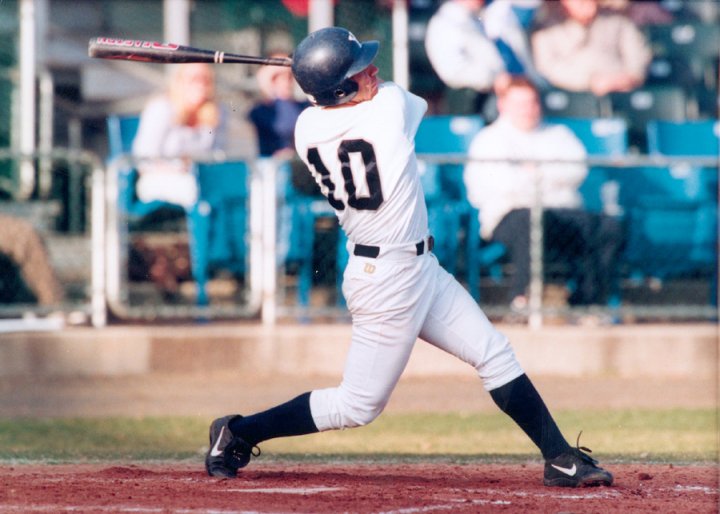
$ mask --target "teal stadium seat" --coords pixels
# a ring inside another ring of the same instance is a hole
[[[696,21],[680,21],[671,24],[663,25],[648,25],[645,30],[651,45],[654,58],[649,70],[648,83],[658,83],[659,75],[665,73],[666,77],[663,83],[683,86],[688,96],[689,105],[692,110],[689,114],[694,117],[696,108],[698,117],[717,117],[718,109],[718,82],[720,58],[720,25]]]
[[[318,221],[323,219],[337,220],[335,213],[325,197],[320,194],[319,189],[310,190],[307,183],[298,188],[293,182],[293,173],[307,174],[306,180],[310,175],[301,161],[297,160],[292,162],[278,163],[276,178],[279,199],[277,248],[278,266],[286,267],[286,272],[294,273],[296,280],[296,305],[302,308],[308,308],[318,266],[325,269],[331,261],[332,252],[327,251],[318,254],[316,246]],[[349,257],[345,246],[347,240],[342,230],[338,225],[335,258],[336,288],[336,305],[342,307],[345,303],[341,290],[342,282],[342,273]]]
[[[605,99],[596,96],[590,92],[576,92],[553,88],[540,91],[542,108],[546,117],[571,118],[597,118],[602,116],[608,112],[609,108]]]
[[[621,201],[629,211],[630,235],[628,259],[637,275],[664,278],[698,275],[711,276],[713,283],[717,284],[717,256],[718,166],[705,167],[680,163],[672,166],[646,167],[627,171],[621,190]],[[718,158],[720,126],[717,120],[698,120],[679,122],[653,120],[648,123],[648,147],[650,156],[699,157]],[[711,296],[714,302],[714,287],[711,287]]]
[[[647,151],[647,137],[646,127],[648,122],[652,120],[685,121],[688,117],[688,94],[681,85],[647,85],[629,92],[617,92],[609,94],[613,116],[625,118],[628,123],[630,144],[642,152]]]
[[[548,117],[545,122],[563,125],[570,129],[583,144],[589,157],[621,157],[627,155],[629,148],[627,122],[622,118],[574,118]],[[588,171],[588,175],[580,189],[586,209],[592,212],[601,212],[606,209],[603,189],[612,178],[614,173],[611,168],[600,166],[591,166]]]
[[[669,24],[651,24],[646,26],[645,30],[654,55],[683,57],[689,60],[704,60],[718,57],[720,53],[720,27],[716,24],[700,22],[678,22]]]
[[[651,155],[682,156],[693,156],[716,157],[720,154],[719,140],[720,136],[720,121],[713,119],[705,120],[691,120],[680,122],[675,122],[660,120],[651,120],[647,126],[648,150]]]
[[[582,143],[589,157],[619,158],[628,155],[629,149],[628,124],[624,118],[578,118],[546,117],[545,122],[563,125],[570,129]],[[618,198],[608,198],[605,193],[614,184],[619,191],[619,184],[615,176],[618,170],[608,166],[593,165],[589,167],[587,177],[579,188],[583,199],[584,208],[590,212],[601,213],[622,217],[623,213],[617,207]],[[619,298],[612,298],[608,301],[612,304],[618,302]],[[612,289],[619,291],[617,285]]]
[[[135,167],[131,165],[119,168],[118,181],[118,206],[122,216],[131,224],[162,209],[170,209],[186,216],[192,272],[197,288],[196,305],[208,305],[207,282],[213,267],[228,269],[237,275],[246,273],[247,247],[246,237],[248,228],[247,208],[249,169],[246,163],[241,161],[215,163],[196,163],[194,169],[198,182],[199,197],[197,203],[187,210],[175,205],[159,201],[143,202],[138,199],[135,192],[138,173]],[[139,123],[139,116],[110,115],[107,120],[109,155],[109,161],[129,155]]]
[[[420,160],[422,180],[427,202],[430,231],[435,239],[435,247],[433,251],[442,265],[451,273],[458,274],[458,257],[463,256],[467,288],[476,300],[480,300],[479,278],[481,269],[486,269],[495,274],[499,273],[494,266],[505,251],[500,243],[485,244],[480,240],[478,213],[469,203],[463,180],[463,171],[469,147],[474,137],[486,123],[480,115],[429,115],[422,120],[415,138],[416,151]],[[423,161],[423,154],[448,158],[459,162],[436,163]],[[463,249],[459,244],[462,240],[465,245]]]

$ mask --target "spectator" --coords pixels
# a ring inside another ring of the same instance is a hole
[[[309,106],[308,102],[295,99],[294,94],[295,82],[290,67],[264,66],[258,70],[256,75],[262,99],[250,110],[248,117],[256,131],[259,155],[265,157],[274,156],[288,158],[294,156],[294,130],[296,121],[301,111]],[[286,53],[274,52],[269,57],[289,57]]]
[[[560,18],[535,31],[531,37],[531,44],[536,68],[553,86],[570,91],[590,91],[598,96],[613,92],[623,92],[635,89],[644,83],[647,69],[652,57],[651,50],[645,37],[639,28],[624,14],[599,9],[598,0],[560,0]]]
[[[506,71],[502,56],[484,28],[479,16],[485,0],[446,0],[431,18],[428,24],[425,40],[425,45],[428,58],[436,73],[447,86],[454,89],[468,88],[482,93],[479,106],[492,88],[495,80]]]
[[[137,197],[144,201],[161,200],[188,208],[194,204],[197,198],[197,186],[195,178],[192,174],[190,159],[195,156],[207,155],[214,151],[224,150],[226,134],[226,113],[214,99],[215,81],[213,70],[209,65],[200,63],[179,64],[173,71],[167,92],[152,98],[143,110],[137,134],[133,144],[133,156],[142,159],[150,159],[139,163],[138,168],[140,176],[136,188]]]
[[[0,253],[8,257],[19,269],[22,277],[29,290],[34,294],[39,305],[46,307],[53,306],[57,307],[64,300],[64,292],[52,266],[43,240],[32,224],[25,220],[10,215],[0,214]]]
[[[480,131],[471,144],[469,155],[471,161],[465,168],[464,179],[470,203],[480,211],[481,238],[502,243],[507,249],[514,268],[510,290],[513,308],[526,306],[530,272],[530,209],[539,196],[544,210],[544,237],[546,250],[569,257],[577,288],[569,299],[571,304],[602,304],[607,302],[622,241],[621,227],[616,218],[584,211],[579,189],[587,174],[586,165],[581,161],[587,156],[583,144],[564,126],[543,124],[538,91],[527,78],[513,76],[497,91],[499,119]],[[508,161],[528,159],[528,163]],[[509,160],[505,162],[487,162],[490,160]],[[546,162],[555,160],[574,162]],[[540,189],[536,194],[536,183]]]
[[[531,79],[535,84],[542,87],[546,85],[545,80],[537,73],[532,58],[532,54],[528,35],[534,20],[536,11],[542,5],[542,0],[495,0],[486,7],[483,16],[485,30],[496,46],[503,60],[505,69],[509,74],[524,75]]]

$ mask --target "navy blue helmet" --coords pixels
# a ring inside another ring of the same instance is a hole
[[[357,94],[358,84],[349,78],[362,71],[372,63],[379,49],[379,43],[375,41],[359,42],[353,34],[346,29],[338,27],[328,27],[316,31],[308,35],[297,47],[293,55],[292,71],[297,82],[313,104],[323,106],[333,106],[348,102]]]

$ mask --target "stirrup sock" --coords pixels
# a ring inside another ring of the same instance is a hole
[[[311,414],[309,398],[311,392],[307,392],[285,403],[259,413],[245,417],[232,419],[229,425],[231,432],[253,446],[263,441],[274,438],[301,435],[318,432]]]
[[[510,382],[489,392],[492,398],[501,410],[510,416],[523,430],[540,450],[545,460],[551,459],[569,450],[570,446],[564,438],[542,399],[527,375],[523,374]]]

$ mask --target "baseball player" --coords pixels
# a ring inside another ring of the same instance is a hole
[[[343,290],[352,319],[352,340],[340,386],[307,392],[287,402],[251,416],[231,415],[214,420],[210,427],[210,445],[205,464],[210,476],[232,477],[260,452],[256,444],[272,438],[363,426],[373,421],[383,410],[405,367],[418,337],[473,366],[496,404],[520,426],[540,450],[545,460],[544,484],[554,486],[612,485],[613,477],[580,448],[568,445],[542,400],[518,362],[507,338],[495,329],[466,290],[440,266],[432,252],[433,238],[428,233],[427,213],[414,150],[414,136],[427,107],[426,102],[391,82],[380,83],[374,61],[379,45],[377,41],[360,42],[344,28],[332,27],[313,32],[296,47],[292,67],[296,80],[314,105],[302,112],[296,126],[296,148],[335,211],[348,238],[349,261],[344,272]]]

